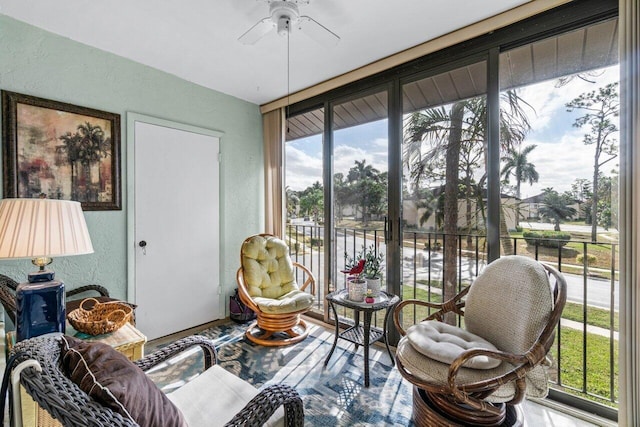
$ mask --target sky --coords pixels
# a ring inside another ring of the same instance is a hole
[[[577,178],[592,180],[595,147],[584,145],[583,138],[588,129],[574,127],[575,118],[585,113],[579,111],[567,112],[565,105],[579,95],[618,80],[619,72],[616,65],[605,70],[594,78],[595,84],[575,77],[565,86],[556,87],[557,79],[520,88],[517,93],[533,108],[527,109],[531,130],[523,143],[523,147],[533,144],[537,146],[528,156],[528,161],[534,164],[539,174],[539,181],[531,185],[524,182],[521,186],[521,197],[525,198],[541,193],[544,188],[551,187],[560,193],[569,190]],[[334,132],[334,172],[342,172],[346,175],[356,160],[364,160],[380,171],[387,171],[387,119],[340,130]],[[302,190],[318,181],[322,182],[322,135],[289,142],[286,147],[286,185],[293,190]],[[611,169],[617,169],[618,162],[616,158],[605,165],[602,172],[606,175],[611,175]]]

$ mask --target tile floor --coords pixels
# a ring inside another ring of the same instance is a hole
[[[606,427],[617,426],[617,423],[582,413],[571,408],[565,408],[561,405],[550,402],[549,403],[526,400],[524,408],[527,427],[579,427],[602,426]],[[198,328],[169,337],[149,343],[150,347],[161,342],[169,342],[179,338],[193,333],[202,328]],[[5,362],[4,339],[0,343],[0,368],[4,373]],[[0,334],[4,337],[4,324],[0,321]],[[8,427],[8,416],[5,416],[5,422],[3,427]]]

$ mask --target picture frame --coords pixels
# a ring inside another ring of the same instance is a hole
[[[120,127],[120,115],[94,109],[2,90],[2,96],[3,198],[31,198],[44,197],[80,201],[84,211],[101,210],[121,210]]]

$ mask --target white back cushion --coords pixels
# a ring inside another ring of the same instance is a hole
[[[473,283],[466,298],[464,322],[466,330],[483,338],[494,344],[500,350],[520,354],[526,352],[535,341],[546,325],[553,309],[553,295],[546,270],[537,261],[521,256],[505,256],[489,264]]]

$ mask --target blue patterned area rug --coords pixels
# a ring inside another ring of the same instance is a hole
[[[324,360],[331,348],[334,338],[333,331],[309,322],[310,336],[299,344],[279,348],[258,346],[244,339],[245,326],[229,322],[198,333],[210,338],[216,345],[221,366],[259,388],[276,383],[283,383],[293,386],[302,396],[305,412],[305,426],[349,426],[414,425],[411,421],[412,402],[411,385],[403,380],[397,369],[393,367],[385,348],[370,347],[370,387],[364,388],[364,362],[362,345],[355,353],[353,344],[340,340],[328,366],[324,368]],[[196,377],[202,365],[202,358],[199,350],[193,350],[154,370],[150,375],[163,390],[169,391]],[[148,347],[147,352],[154,350]]]

